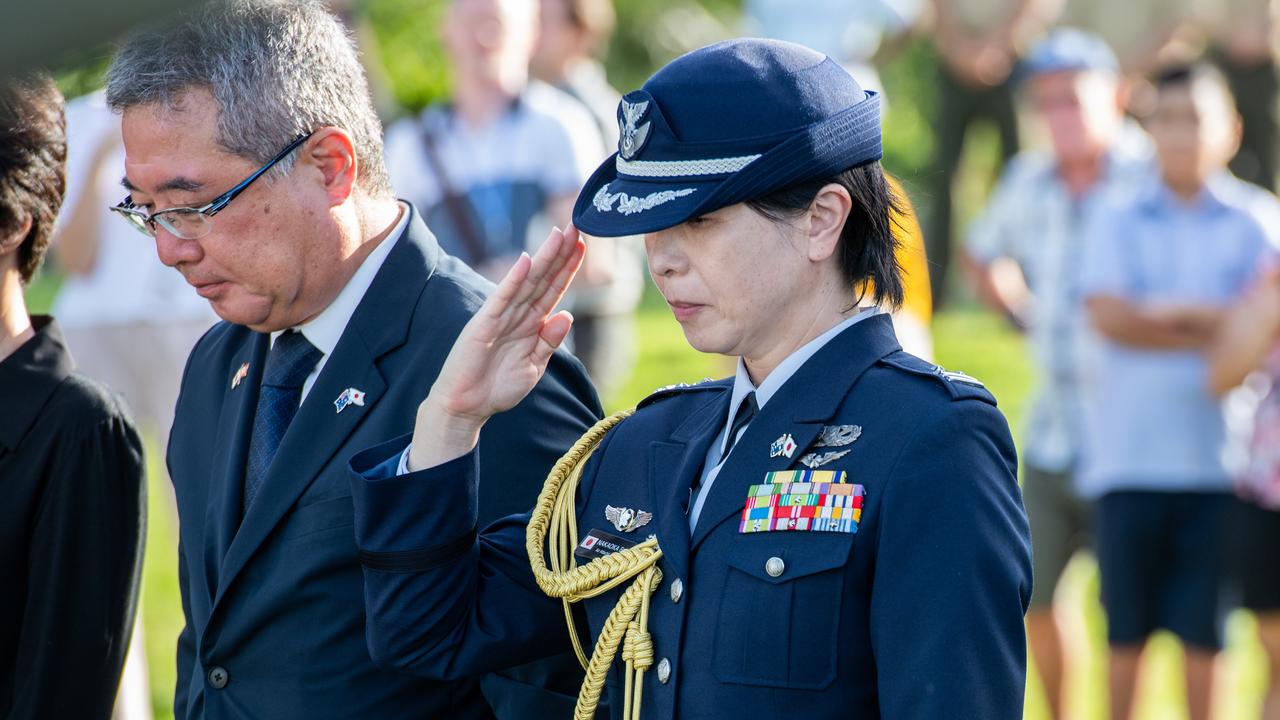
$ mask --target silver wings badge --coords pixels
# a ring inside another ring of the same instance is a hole
[[[651,128],[651,122],[646,122],[642,125],[637,125],[648,110],[650,101],[631,103],[623,100],[621,106],[619,153],[624,160],[632,160],[647,141]]]
[[[652,518],[652,512],[622,507],[616,507],[609,505],[605,508],[606,519],[610,521],[619,532],[631,532],[649,523]]]

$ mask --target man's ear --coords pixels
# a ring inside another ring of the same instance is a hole
[[[810,205],[808,228],[808,258],[814,262],[824,261],[836,253],[845,223],[851,211],[852,200],[847,188],[835,183],[829,183],[820,189]]]
[[[335,127],[325,127],[314,132],[311,137],[303,146],[298,162],[317,168],[322,179],[324,189],[332,205],[338,205],[346,201],[355,190],[359,169],[357,154],[351,137],[345,130]]]

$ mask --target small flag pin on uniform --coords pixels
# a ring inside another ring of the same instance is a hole
[[[787,433],[775,440],[770,447],[770,457],[775,458],[781,456],[791,458],[798,447],[790,433]]]
[[[336,413],[341,413],[347,406],[351,405],[364,406],[365,392],[352,387],[343,391],[334,402]]]
[[[234,390],[247,376],[249,368],[249,363],[245,361],[234,374],[231,381],[230,386]]]

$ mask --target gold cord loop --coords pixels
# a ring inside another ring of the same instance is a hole
[[[536,582],[548,596],[562,599],[571,642],[586,674],[575,709],[575,720],[589,720],[595,713],[609,668],[620,649],[625,668],[623,720],[639,719],[643,673],[653,665],[654,653],[652,638],[647,631],[649,600],[663,577],[656,564],[662,553],[654,536],[636,545],[578,566],[573,553],[577,545],[576,492],[585,464],[609,430],[635,411],[625,410],[606,417],[590,429],[553,467],[538,498],[527,529],[526,545]],[[603,625],[590,659],[586,657],[572,616],[571,603],[600,595],[632,579]]]

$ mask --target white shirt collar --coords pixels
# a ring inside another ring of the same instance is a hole
[[[773,395],[814,355],[834,338],[853,325],[865,319],[882,313],[882,309],[872,307],[861,310],[812,340],[785,358],[757,387],[751,380],[743,359],[738,358],[737,369],[724,437],[728,433],[739,406],[748,394],[754,391],[758,408],[762,409]]]
[[[310,343],[322,353],[325,359],[331,355],[356,309],[371,285],[374,278],[392,249],[407,227],[410,214],[401,202],[399,219],[391,231],[365,259],[345,286],[328,306],[311,320],[294,328],[303,334]],[[273,344],[281,331],[271,333]]]

